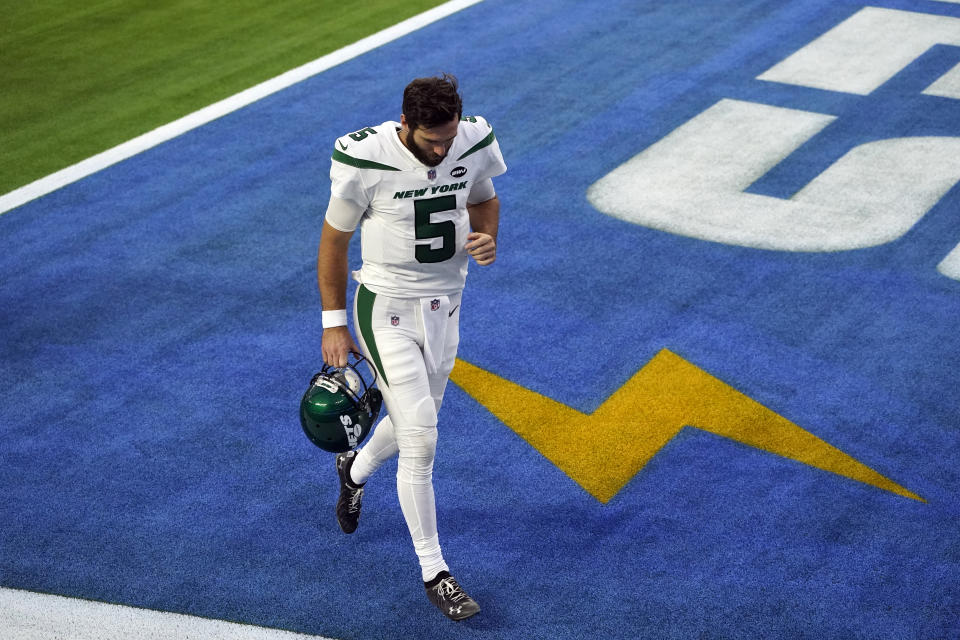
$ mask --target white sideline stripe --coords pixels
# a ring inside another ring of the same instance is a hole
[[[303,65],[146,133],[101,153],[0,196],[0,215],[13,209],[162,143],[311,77],[370,51],[483,0],[451,0],[445,3]]]
[[[133,638],[144,640],[288,640],[332,640],[328,638],[167,612],[163,612],[0,587],[0,637],[21,640],[126,640]]]

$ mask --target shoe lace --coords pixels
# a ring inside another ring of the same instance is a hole
[[[440,581],[437,586],[438,593],[444,598],[450,600],[455,603],[468,596],[451,576]]]
[[[348,509],[351,514],[360,510],[361,501],[363,493],[363,488],[352,490],[352,493],[348,505]]]

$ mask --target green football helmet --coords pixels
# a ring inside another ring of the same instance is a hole
[[[382,405],[382,395],[378,388],[370,386],[376,382],[375,368],[369,367],[374,373],[373,383],[368,384],[356,367],[367,359],[355,353],[356,362],[339,369],[326,365],[312,377],[309,387],[300,401],[300,419],[303,430],[312,443],[326,451],[338,453],[354,449],[366,438],[377,419]]]

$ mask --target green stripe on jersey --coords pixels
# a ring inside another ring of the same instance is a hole
[[[352,157],[344,153],[335,148],[331,159],[361,169],[376,169],[390,171],[400,171],[400,169],[387,165],[367,160]]]
[[[389,386],[382,363],[373,330],[372,324],[373,308],[376,295],[361,284],[357,292],[357,318],[361,334],[379,375],[385,385]]]
[[[459,157],[458,160],[461,160],[466,157],[493,143],[495,136],[492,129],[491,132],[483,139]]]

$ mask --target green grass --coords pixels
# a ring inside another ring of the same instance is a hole
[[[94,0],[81,2],[61,0],[0,0],[3,18],[0,27],[0,195],[346,45],[439,4],[443,0],[371,0],[358,6],[341,0],[181,0]]]

